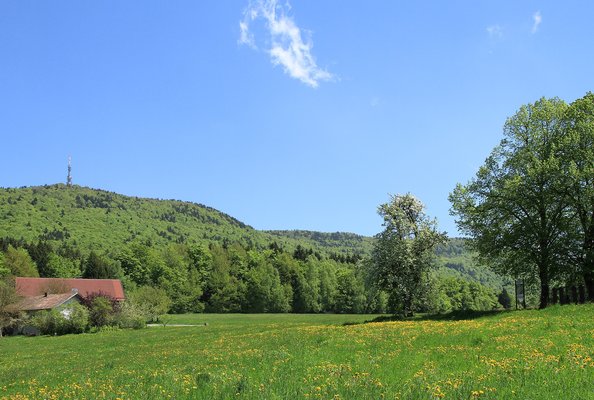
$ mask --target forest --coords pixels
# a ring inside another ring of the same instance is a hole
[[[141,199],[77,186],[50,185],[0,190],[0,237],[0,275],[55,277],[120,278],[129,294],[149,286],[160,290],[170,299],[169,311],[174,313],[195,312],[227,312],[364,313],[393,311],[397,305],[386,290],[377,287],[370,274],[370,257],[375,239],[347,233],[326,233],[302,231],[258,231],[227,215],[201,205],[170,200]],[[497,298],[509,281],[475,264],[462,239],[453,239],[436,250],[436,261],[425,294],[418,299],[420,310],[440,312],[462,309],[484,310],[502,307]]]

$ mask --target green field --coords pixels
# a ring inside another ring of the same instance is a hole
[[[170,323],[208,323],[207,326],[185,327],[163,326],[134,331],[127,330],[58,337],[13,337],[0,339],[0,398],[5,399],[161,399],[291,399],[296,398],[349,399],[426,399],[443,398],[466,399],[594,399],[594,305],[554,307],[543,311],[508,312],[467,320],[421,320],[398,322],[343,324],[347,322],[361,322],[373,316],[337,315],[184,315],[171,317]]]

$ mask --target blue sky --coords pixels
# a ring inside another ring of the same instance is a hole
[[[72,156],[74,183],[130,195],[192,201],[212,206],[260,229],[300,229],[353,232],[370,236],[382,230],[376,208],[390,194],[411,192],[421,199],[444,231],[457,235],[446,198],[457,182],[467,182],[502,137],[502,124],[523,104],[554,95],[570,102],[593,89],[594,3],[587,1],[408,1],[242,1],[44,1],[8,0],[0,2],[0,187],[15,187],[65,182],[68,155]]]

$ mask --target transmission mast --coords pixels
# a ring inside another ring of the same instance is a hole
[[[68,168],[67,181],[66,185],[69,187],[73,186],[72,185],[72,181],[71,170],[72,169],[71,164],[71,156],[69,156],[68,159]]]

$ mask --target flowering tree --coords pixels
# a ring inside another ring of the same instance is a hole
[[[391,196],[390,202],[378,206],[378,212],[384,219],[384,231],[376,236],[377,240],[373,253],[372,275],[379,286],[391,293],[392,297],[396,299],[401,312],[406,316],[411,316],[417,308],[417,303],[415,299],[419,298],[427,286],[428,280],[428,273],[434,262],[434,250],[437,245],[446,241],[446,234],[437,231],[437,224],[435,219],[430,219],[424,212],[424,204],[411,194]]]

